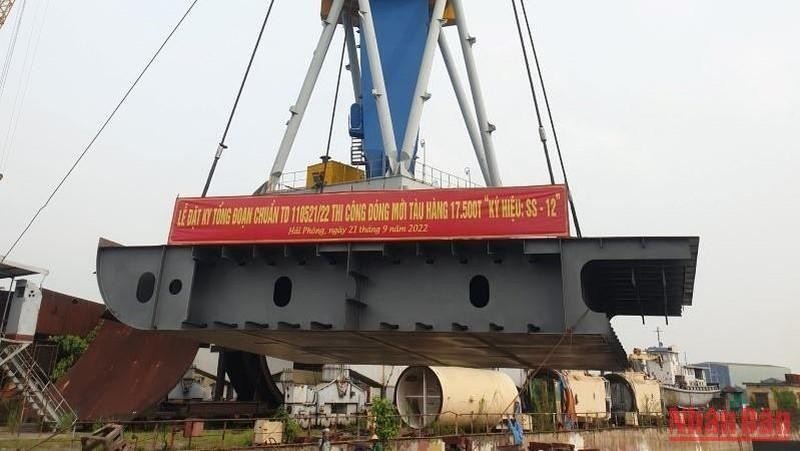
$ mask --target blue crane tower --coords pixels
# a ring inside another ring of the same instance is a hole
[[[389,137],[401,145],[395,149],[398,161],[413,161],[419,124],[410,124],[408,119],[421,66],[426,38],[426,28],[413,25],[428,22],[431,14],[427,0],[405,1],[375,1],[371,8],[374,27],[382,32],[376,38],[381,67],[391,67],[391,71],[384,71],[383,79],[393,132]],[[363,66],[359,78],[361,96],[351,109],[350,136],[362,140],[368,176],[384,176],[386,164],[386,145],[382,137],[378,106],[379,97],[370,94],[377,88],[371,68],[370,47],[362,44],[360,56]],[[416,125],[416,130],[410,130],[414,138],[411,155],[402,153],[406,130]],[[413,173],[413,163],[407,167]],[[369,93],[364,97],[363,92]]]
[[[429,99],[428,84],[434,57],[439,49],[450,77],[485,183],[491,187],[501,184],[495,161],[491,135],[495,127],[487,120],[473,49],[476,39],[468,33],[462,0],[322,0],[323,29],[296,103],[290,109],[291,115],[270,174],[270,182],[265,188],[274,188],[281,175],[312,94],[335,31],[340,25],[344,30],[355,101],[350,110],[349,134],[353,140],[353,163],[366,166],[366,177],[408,176],[413,174],[421,116],[424,103]],[[443,30],[449,24],[457,28],[459,42],[465,64],[471,99],[466,94]]]

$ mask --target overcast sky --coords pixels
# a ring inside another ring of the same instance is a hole
[[[663,318],[613,320],[625,348],[655,344],[655,327],[666,329],[665,341],[686,351],[690,361],[719,360],[787,365],[800,371],[800,313],[796,259],[800,252],[798,194],[800,99],[800,3],[791,0],[758,2],[681,0],[666,2],[586,1],[528,2],[575,198],[585,235],[700,235],[701,241],[694,305],[665,327]],[[265,0],[202,0],[97,144],[9,258],[51,270],[46,287],[100,301],[93,272],[97,238],[101,236],[127,244],[159,244],[165,241],[175,196],[199,194],[266,7]],[[0,161],[8,153],[0,188],[0,253],[4,253],[187,6],[188,1],[29,0],[0,109]],[[248,194],[265,179],[320,31],[319,1],[278,0],[210,194]],[[540,184],[548,182],[509,1],[465,0],[491,121],[498,127],[495,137],[499,166],[507,185]],[[428,143],[427,163],[452,173],[479,172],[440,58],[436,59],[421,133]],[[286,170],[300,170],[323,154],[338,60],[332,56],[327,62]],[[347,161],[349,149],[345,120],[353,91],[345,89],[335,136],[333,157]],[[0,53],[6,50],[22,0],[18,0],[14,12],[0,32]],[[332,46],[340,49],[341,29]]]

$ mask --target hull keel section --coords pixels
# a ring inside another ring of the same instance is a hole
[[[616,315],[677,317],[692,301],[698,239],[691,237],[657,238],[508,239],[489,241],[429,241],[394,243],[349,243],[302,245],[170,246],[131,247],[100,245],[97,258],[97,275],[104,302],[117,318],[134,328],[178,334],[221,346],[307,363],[446,365],[474,367],[536,367],[546,359],[548,367],[576,369],[620,369],[626,365],[626,356],[609,322]]]

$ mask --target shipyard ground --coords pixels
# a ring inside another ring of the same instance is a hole
[[[216,434],[199,437],[195,437],[190,440],[177,433],[173,437],[167,436],[165,441],[162,433],[157,436],[152,432],[125,433],[125,439],[135,450],[144,449],[239,449],[252,447],[253,434],[252,430],[227,431],[224,441],[221,436]],[[88,434],[77,434],[67,433],[53,436],[49,433],[29,433],[25,432],[18,434],[14,432],[0,431],[0,450],[21,449],[69,449],[81,450],[81,437]],[[168,445],[172,437],[172,447]]]
[[[753,450],[753,444],[746,442],[670,442],[667,429],[642,428],[597,430],[591,431],[525,434],[526,450],[529,443],[569,443],[575,445],[575,449],[618,450],[637,450],[646,449],[652,451],[683,450],[723,451],[730,450],[746,451]],[[125,434],[126,441],[135,449],[256,449],[251,445],[253,436],[252,431],[228,431],[223,442],[218,434],[195,437],[190,441],[179,434],[175,434],[172,448],[163,439],[163,435],[156,437],[150,432]],[[472,450],[487,451],[508,447],[508,434],[481,434],[477,435],[397,439],[390,443],[389,449],[400,451],[446,450],[448,445],[469,440]],[[30,449],[34,446],[39,449],[81,449],[80,442],[81,434],[60,434],[43,443],[51,434],[31,433],[14,433],[0,430],[0,449]],[[271,446],[270,449],[289,449],[299,451],[313,451],[319,449],[315,439],[308,443],[289,445]],[[370,445],[363,442],[333,442],[332,450],[350,451]],[[795,434],[795,439],[800,441],[800,434]]]

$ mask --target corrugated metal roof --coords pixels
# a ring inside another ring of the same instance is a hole
[[[22,277],[32,275],[41,274],[45,275],[49,273],[47,270],[42,269],[31,266],[21,264],[8,260],[4,260],[4,256],[0,255],[0,279]]]
[[[765,364],[745,363],[727,362],[707,361],[709,362],[703,362],[692,364],[695,365],[709,365],[732,366],[760,367],[773,368],[779,368],[784,369],[789,367],[779,365]]]

